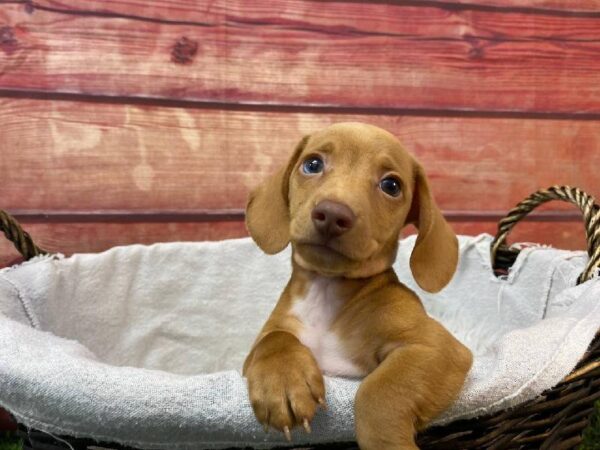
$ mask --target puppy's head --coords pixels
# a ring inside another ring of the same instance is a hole
[[[389,268],[395,259],[400,231],[406,224],[413,223],[419,231],[410,262],[413,274],[420,287],[431,292],[437,292],[448,283],[456,268],[458,253],[457,239],[433,200],[423,169],[390,133],[374,126],[357,123],[339,123],[302,139],[286,165],[251,192],[247,208],[247,227],[255,242],[267,253],[277,253],[292,242],[294,259],[300,266],[329,276],[368,277]]]

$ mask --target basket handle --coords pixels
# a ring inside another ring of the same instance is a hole
[[[540,205],[551,200],[559,200],[569,202],[579,207],[583,216],[587,238],[587,250],[589,257],[589,261],[577,280],[578,284],[588,280],[595,274],[600,266],[600,207],[592,196],[578,188],[567,186],[553,186],[547,189],[537,191],[522,201],[514,208],[498,223],[498,231],[491,244],[491,259],[494,267],[498,267],[499,251],[511,252],[506,242],[506,238],[513,227],[530,212]]]
[[[16,219],[6,212],[0,209],[0,230],[4,233],[8,240],[12,242],[17,250],[23,257],[26,261],[38,255],[47,254],[47,252],[36,245],[28,233],[24,231]]]

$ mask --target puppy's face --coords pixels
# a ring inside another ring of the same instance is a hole
[[[395,258],[400,230],[408,223],[414,223],[419,229],[419,236],[411,260],[411,266],[416,279],[426,290],[437,291],[450,280],[456,265],[456,238],[438,210],[430,194],[426,179],[420,166],[404,149],[393,135],[377,127],[356,123],[341,123],[329,127],[302,140],[286,166],[251,193],[247,211],[247,226],[253,238],[268,253],[279,252],[291,241],[295,261],[302,267],[330,276],[369,277],[390,267]],[[442,263],[434,263],[441,258]]]
[[[406,221],[410,208],[413,194],[415,163],[394,137],[383,130],[363,124],[338,124],[312,135],[300,152],[290,172],[289,184],[290,238],[294,248],[294,259],[303,267],[328,275],[367,276],[381,271],[390,266],[394,259],[400,230]]]

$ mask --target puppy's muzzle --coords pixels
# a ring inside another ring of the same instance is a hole
[[[354,212],[346,205],[338,202],[327,200],[323,200],[315,206],[312,212],[311,217],[315,227],[320,235],[327,239],[338,237],[352,229],[355,223],[356,218]]]

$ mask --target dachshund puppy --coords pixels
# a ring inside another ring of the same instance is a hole
[[[458,254],[457,238],[434,202],[423,169],[391,134],[377,127],[359,123],[340,123],[303,138],[284,167],[251,192],[247,208],[247,228],[258,246],[268,254],[275,254],[291,243],[293,273],[274,310],[259,334],[244,364],[252,407],[258,420],[265,426],[283,431],[289,441],[291,427],[302,426],[310,433],[310,423],[319,405],[325,406],[323,374],[350,377],[364,377],[355,399],[355,419],[357,440],[362,450],[417,449],[414,435],[454,402],[472,364],[472,354],[441,325],[427,315],[418,297],[399,281],[391,266],[395,259],[400,231],[407,224],[414,224],[419,232],[410,260],[411,271],[420,287],[429,292],[437,292],[449,282],[456,269]]]

